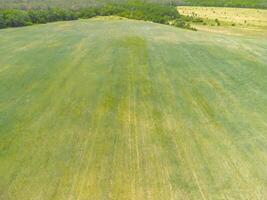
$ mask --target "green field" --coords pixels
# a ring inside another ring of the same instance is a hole
[[[172,199],[195,200],[234,199],[265,200],[267,195],[267,69],[267,37],[239,36],[200,31],[195,32],[153,23],[122,19],[98,18],[94,19],[52,23],[27,27],[0,30],[0,199],[7,200],[53,199],[126,200],[168,200]]]

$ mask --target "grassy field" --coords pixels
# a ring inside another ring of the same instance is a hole
[[[265,200],[267,195],[267,104],[267,38],[244,36],[239,37],[201,31],[195,32],[147,22],[117,19],[99,18],[95,19],[53,23],[28,27],[0,30],[0,199],[7,200],[52,199],[92,199],[141,200],[145,199],[158,200],[167,199],[200,200],[218,199]]]
[[[201,30],[207,30],[227,33],[234,33],[240,35],[240,34],[247,35],[260,35],[266,37],[267,33],[267,10],[261,9],[232,8],[208,7],[181,6],[177,8],[182,15],[198,17],[202,18],[204,22],[202,23],[195,23],[194,26]],[[215,20],[219,20],[219,27]]]

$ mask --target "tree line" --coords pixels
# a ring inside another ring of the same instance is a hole
[[[20,9],[24,10],[35,9],[60,8],[83,8],[102,5],[113,2],[114,3],[125,3],[129,1],[134,1],[132,0],[0,0],[0,9],[6,9],[10,8],[15,9]],[[267,8],[267,0],[138,0],[136,1],[149,2],[160,4],[179,6],[183,5],[198,6],[204,6],[227,7],[235,7],[258,8]]]
[[[174,6],[168,5],[162,5],[153,3],[135,2],[131,3],[115,4],[107,4],[102,6],[98,6],[86,8],[74,9],[67,9],[51,8],[43,10],[18,10],[14,9],[6,10],[0,10],[0,28],[15,27],[27,26],[35,24],[41,24],[49,22],[60,21],[65,21],[76,20],[80,18],[91,18],[97,16],[109,16],[114,15],[123,17],[133,19],[141,20],[170,25],[183,28],[192,29],[188,21],[183,19]]]
[[[60,21],[65,21],[74,20],[78,19],[77,13],[73,11],[69,10],[55,9],[50,9],[46,10],[27,10],[29,11],[21,10],[0,10],[0,28],[28,26],[34,24],[40,24],[49,22]]]

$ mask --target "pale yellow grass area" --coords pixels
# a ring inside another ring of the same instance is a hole
[[[181,6],[177,8],[180,14],[188,16],[192,16],[202,18],[206,24],[201,23],[197,23],[193,25],[200,30],[206,30],[214,32],[220,32],[228,34],[233,34],[240,35],[245,34],[266,35],[267,31],[267,10],[261,9],[239,8],[214,7],[203,7],[185,6]],[[218,19],[220,23],[220,27],[215,23],[215,19]]]
[[[112,16],[114,15],[110,16],[98,16],[91,18],[94,20],[115,20],[122,19],[126,19],[126,18],[118,16],[114,16],[116,15]]]

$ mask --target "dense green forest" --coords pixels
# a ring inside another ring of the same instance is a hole
[[[42,8],[54,7],[67,8],[81,8],[94,6],[98,5],[102,5],[108,3],[124,3],[129,0],[52,0],[54,1],[48,0],[0,0],[0,8],[4,9],[9,8],[23,9]],[[217,6],[240,7],[250,7],[263,8],[267,8],[267,0],[143,0],[143,2],[150,2],[163,4],[176,5],[191,5],[212,6]]]
[[[123,17],[127,18],[154,22],[194,30],[196,29],[191,28],[189,23],[191,19],[190,17],[181,16],[178,12],[174,6],[164,5],[152,3],[132,2],[131,3],[117,4],[107,4],[99,6],[95,6],[86,8],[72,9],[61,9],[57,8],[39,9],[22,10],[18,9],[8,9],[0,10],[0,28],[26,26],[34,24],[38,24],[56,21],[64,21],[75,20],[81,18],[91,18],[97,16],[110,16],[114,15]]]
[[[237,7],[256,8],[267,8],[267,0],[184,0],[185,3],[189,5],[202,6],[211,6],[228,7]],[[178,3],[180,2],[178,1],[177,1]]]

